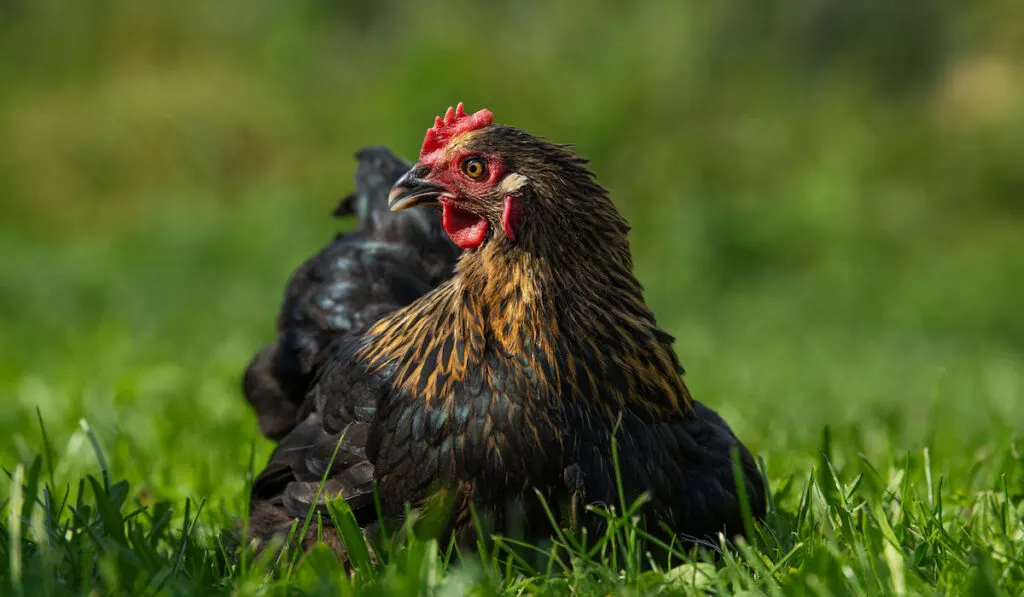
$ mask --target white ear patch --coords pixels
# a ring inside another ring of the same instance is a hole
[[[502,180],[498,188],[501,194],[506,196],[514,194],[528,182],[528,178],[521,174],[517,173],[511,173]]]

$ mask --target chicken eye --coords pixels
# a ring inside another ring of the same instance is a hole
[[[461,167],[465,175],[474,180],[482,178],[486,174],[487,170],[486,163],[480,158],[468,158],[462,162]]]

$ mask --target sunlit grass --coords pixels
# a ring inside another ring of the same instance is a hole
[[[827,429],[820,450],[820,465],[804,476],[779,479],[767,520],[746,541],[718,543],[696,551],[671,550],[668,560],[651,560],[635,522],[642,501],[603,513],[609,526],[604,536],[588,538],[561,531],[544,548],[499,538],[483,543],[476,552],[463,553],[415,530],[411,517],[399,533],[368,551],[357,523],[343,502],[332,505],[330,518],[310,518],[299,525],[336,524],[349,546],[350,568],[346,568],[325,545],[304,554],[270,549],[254,560],[252,551],[234,540],[239,529],[222,528],[227,521],[210,513],[203,502],[147,502],[124,480],[112,478],[97,438],[83,420],[81,430],[91,445],[100,470],[72,487],[56,482],[49,450],[26,466],[19,464],[10,476],[6,523],[0,524],[0,553],[6,556],[5,594],[84,594],[99,589],[105,594],[380,595],[409,594],[548,595],[667,594],[884,594],[955,593],[1002,594],[1004,586],[1013,594],[1024,578],[1019,552],[1024,548],[1024,522],[1020,515],[1020,496],[994,466],[974,473],[1000,482],[988,491],[979,483],[965,492],[950,492],[948,478],[935,472],[926,448],[919,461],[908,454],[901,466],[880,470],[865,461],[858,475],[843,475],[831,463],[832,444]]]

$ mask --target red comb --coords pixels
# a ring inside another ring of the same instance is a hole
[[[465,132],[479,129],[489,125],[493,122],[493,115],[489,110],[483,109],[470,115],[465,114],[464,105],[461,101],[454,109],[449,107],[445,114],[444,118],[436,117],[434,126],[427,131],[418,160],[422,163],[431,162],[434,158],[433,153],[443,149],[454,136]]]

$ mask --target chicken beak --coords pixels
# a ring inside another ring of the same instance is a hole
[[[447,188],[439,184],[425,180],[421,178],[429,173],[428,167],[417,165],[395,182],[390,192],[388,200],[391,211],[397,211],[425,204],[437,204],[437,198],[444,193],[448,192]]]

